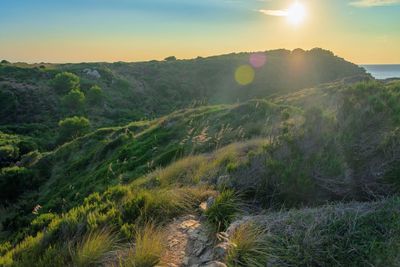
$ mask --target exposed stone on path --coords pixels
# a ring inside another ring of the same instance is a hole
[[[227,266],[221,262],[216,261],[214,253],[215,242],[209,235],[207,228],[200,219],[199,216],[193,215],[188,215],[177,219],[167,226],[167,249],[161,259],[159,266],[166,266],[170,267],[181,266],[204,267],[222,267]]]

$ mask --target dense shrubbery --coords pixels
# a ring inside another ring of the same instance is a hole
[[[33,172],[23,167],[13,166],[15,167],[8,167],[0,169],[0,204],[6,201],[15,200],[23,192],[28,189],[32,189],[34,182]]]
[[[52,82],[52,84],[56,91],[60,94],[65,94],[72,90],[77,89],[79,89],[80,78],[76,75],[72,73],[67,72],[63,72],[56,75]]]
[[[99,86],[95,85],[88,90],[87,95],[87,103],[91,105],[98,105],[102,103],[104,99],[104,95],[103,91]]]
[[[83,92],[82,92],[78,89],[74,89],[69,92],[69,93],[62,97],[61,102],[62,105],[65,110],[65,113],[70,114],[77,114],[81,112],[84,106],[85,100],[85,96]]]
[[[83,117],[74,116],[60,121],[59,124],[60,129],[59,130],[59,142],[63,142],[68,141],[83,135],[84,134],[88,132],[90,127],[90,123],[89,120]]]

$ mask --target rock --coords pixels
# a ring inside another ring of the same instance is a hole
[[[206,201],[201,203],[199,207],[201,211],[205,212],[207,210],[214,204],[215,200],[216,199],[212,196],[210,196]]]
[[[227,267],[226,264],[223,263],[218,261],[212,261],[205,264],[202,264],[201,267]]]
[[[213,260],[214,256],[213,251],[211,250],[206,250],[200,257],[200,262],[205,263],[210,261]]]
[[[228,242],[224,242],[219,244],[214,248],[214,258],[216,259],[220,259],[220,260],[224,259],[227,253],[227,251],[229,247],[229,243]]]
[[[85,68],[83,71],[85,74],[93,78],[97,79],[101,78],[101,76],[99,72],[95,69]]]
[[[190,258],[188,257],[184,257],[183,261],[182,262],[183,265],[188,265],[189,263]]]

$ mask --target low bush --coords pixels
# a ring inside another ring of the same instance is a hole
[[[59,122],[59,142],[64,142],[78,137],[88,132],[88,131],[90,127],[90,123],[88,119],[84,117],[81,117],[75,116],[73,117],[67,118]]]
[[[236,214],[239,210],[238,201],[238,196],[234,191],[230,190],[225,190],[221,194],[217,196],[213,204],[206,210],[205,214],[207,219],[209,223],[215,227],[218,232],[226,230],[226,229],[233,220]]]

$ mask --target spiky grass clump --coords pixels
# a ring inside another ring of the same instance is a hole
[[[151,267],[156,265],[160,260],[162,254],[164,250],[164,233],[158,228],[154,224],[148,223],[143,228],[138,230],[135,235],[135,243],[128,253],[124,258],[121,265],[125,267]]]
[[[90,266],[96,266],[107,259],[107,256],[111,254],[114,249],[116,244],[116,240],[110,231],[106,230],[101,230],[88,233],[83,239],[83,240],[76,245],[75,252],[71,253],[72,258],[75,265],[79,267]]]
[[[221,193],[215,200],[209,209],[205,212],[208,222],[215,227],[217,232],[226,230],[230,223],[233,221],[234,217],[239,210],[238,201],[238,195],[232,190],[226,190]]]
[[[239,226],[235,231],[230,238],[230,244],[229,248],[227,252],[226,261],[229,266],[249,266],[260,267],[265,266],[265,260],[268,256],[268,252],[267,245],[265,241],[265,235],[266,237],[265,229],[252,223],[246,223]]]

